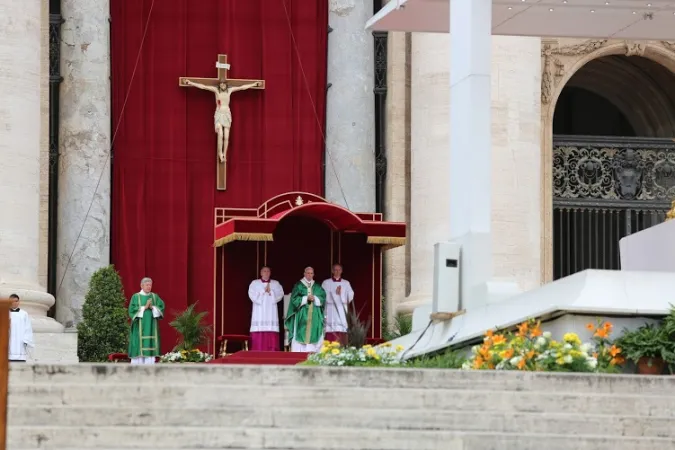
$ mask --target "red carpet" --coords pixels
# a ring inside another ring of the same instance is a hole
[[[251,351],[240,351],[229,356],[212,360],[209,364],[242,364],[265,365],[294,365],[306,361],[308,353],[286,352],[273,352]]]

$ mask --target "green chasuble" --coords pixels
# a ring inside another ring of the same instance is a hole
[[[285,326],[289,333],[289,342],[293,341],[304,344],[318,344],[323,337],[324,333],[324,307],[326,299],[326,294],[321,285],[315,282],[309,287],[304,279],[295,284],[291,294],[289,305],[285,322]],[[309,289],[320,302],[320,306],[308,301],[306,305],[302,305],[302,298],[308,295]]]
[[[156,307],[164,316],[165,305],[161,298],[156,294],[144,295],[137,293],[131,297],[128,310],[131,321],[131,329],[128,354],[130,358],[141,357],[149,357],[161,355],[160,350],[160,340],[158,318],[153,317],[153,308],[144,310],[142,318],[137,317],[141,308],[144,307],[148,299],[152,299],[152,306]]]

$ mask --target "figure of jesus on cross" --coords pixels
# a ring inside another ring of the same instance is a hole
[[[230,103],[231,93],[252,89],[265,89],[265,84],[263,80],[250,80],[228,79],[227,72],[230,66],[227,62],[227,56],[221,53],[216,64],[218,72],[218,78],[201,78],[179,77],[179,85],[183,87],[194,87],[215,93],[216,107],[214,117],[215,132],[217,136],[218,169],[217,174],[217,189],[226,190],[226,174],[227,154],[232,118]]]

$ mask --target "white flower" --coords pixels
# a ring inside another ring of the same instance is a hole
[[[540,338],[537,338],[535,346],[542,347],[546,345],[547,341],[544,337],[539,337]]]
[[[592,345],[588,343],[585,343],[580,346],[580,351],[587,354],[591,351],[592,347]]]
[[[573,357],[570,355],[566,355],[563,359],[565,363],[569,363],[568,364],[573,362]]]
[[[521,356],[517,356],[512,358],[511,358],[509,362],[510,364],[515,366],[516,365],[521,361],[522,357]]]
[[[543,332],[543,337],[547,339],[551,339],[552,335],[551,332],[547,331]]]
[[[598,363],[596,358],[591,357],[586,359],[589,366],[591,369],[595,369],[597,367]]]

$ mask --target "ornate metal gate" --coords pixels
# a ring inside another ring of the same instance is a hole
[[[553,227],[554,261],[553,274],[556,279],[590,268],[605,269],[620,269],[618,239],[662,222],[675,195],[675,140],[669,139],[564,136],[558,135],[553,138]]]

